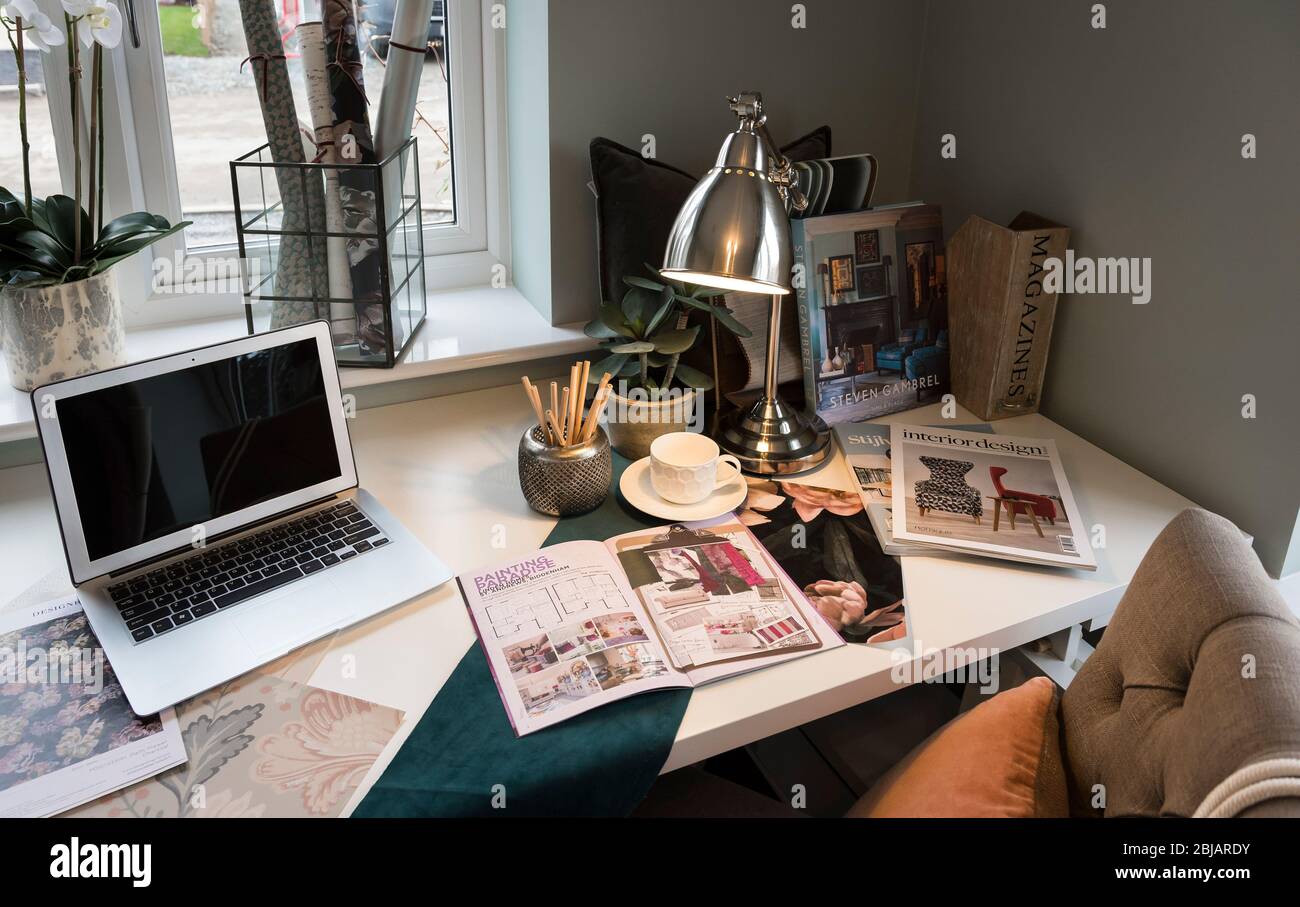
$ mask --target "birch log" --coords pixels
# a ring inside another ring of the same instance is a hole
[[[317,160],[325,165],[338,163],[337,149],[333,141],[334,127],[323,22],[302,22],[297,29],[301,52]],[[353,305],[336,301],[350,299],[352,295],[352,284],[345,236],[331,236],[326,239],[331,330],[337,339],[350,338],[355,332],[355,317]],[[324,201],[326,230],[332,234],[342,234],[344,229],[339,170],[326,168],[324,172],[325,194]]]

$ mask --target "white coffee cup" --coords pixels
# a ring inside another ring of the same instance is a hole
[[[704,500],[718,488],[736,480],[741,475],[741,465],[737,458],[729,454],[721,454],[717,443],[703,434],[688,432],[675,432],[660,436],[652,442],[650,450],[650,472],[652,485],[657,494],[667,501],[680,504],[693,504]]]

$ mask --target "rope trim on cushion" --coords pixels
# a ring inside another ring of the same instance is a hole
[[[1216,786],[1194,813],[1194,818],[1231,818],[1250,807],[1268,800],[1284,797],[1300,797],[1300,758],[1278,758],[1265,760],[1239,768]]]

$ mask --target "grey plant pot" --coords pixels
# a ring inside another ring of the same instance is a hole
[[[699,391],[690,389],[680,396],[658,402],[631,400],[611,392],[607,426],[612,446],[621,455],[633,461],[648,457],[653,441],[664,434],[689,430],[692,423],[692,415],[701,401]]]
[[[3,348],[11,384],[20,390],[28,391],[46,383],[126,364],[126,355],[122,308],[114,268],[84,280],[49,287],[0,289],[0,331],[3,335]]]

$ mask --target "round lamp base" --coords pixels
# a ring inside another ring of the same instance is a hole
[[[758,475],[784,476],[805,472],[821,464],[831,452],[830,428],[818,415],[793,410],[778,398],[764,398],[748,410],[737,410],[722,417],[714,438],[723,451],[734,455],[739,459],[745,471]]]

